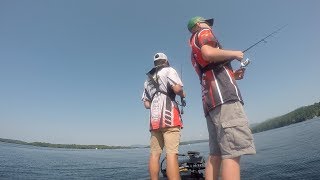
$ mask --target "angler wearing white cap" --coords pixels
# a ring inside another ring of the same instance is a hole
[[[180,131],[183,126],[177,102],[175,100],[175,96],[178,95],[183,98],[186,96],[184,91],[182,82],[174,68],[170,67],[167,56],[163,53],[156,53],[154,56],[154,68],[147,73],[148,78],[146,80],[144,84],[144,92],[143,90],[142,100],[146,109],[150,109],[150,130],[151,134],[150,143],[150,148],[149,171],[151,179],[158,179],[160,169],[160,165],[159,163],[161,154],[164,146],[166,150],[167,168],[167,175],[169,179],[180,179],[178,160],[177,154],[180,141]]]

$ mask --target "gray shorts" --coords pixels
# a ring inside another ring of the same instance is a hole
[[[219,106],[215,108],[206,116],[209,135],[209,139],[210,155],[216,155],[220,156],[224,159],[238,157],[245,154],[255,154],[256,152],[251,131],[248,124],[248,120],[245,114],[242,104],[238,101],[236,102],[228,102]]]

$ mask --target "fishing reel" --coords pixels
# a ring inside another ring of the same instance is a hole
[[[186,102],[185,98],[182,98],[181,96],[180,100],[180,104],[178,101],[177,103],[180,107],[180,114],[184,114],[183,106],[184,108],[186,106]]]
[[[250,58],[246,58],[246,60],[244,60],[240,61],[240,68],[245,68],[252,62],[248,59]]]
[[[181,96],[180,100],[181,102],[180,106],[185,107],[186,106],[186,102],[185,98],[182,98]]]

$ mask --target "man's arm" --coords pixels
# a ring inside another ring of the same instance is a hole
[[[180,97],[185,98],[186,96],[186,95],[181,85],[177,84],[175,85],[173,85],[172,88],[175,94],[179,95]]]
[[[239,60],[239,61],[243,59],[243,54],[241,51],[225,50],[216,48],[211,46],[211,45],[206,44],[201,47],[201,52],[204,59],[205,60],[209,62],[219,63],[222,62],[226,62],[226,61],[235,59]]]
[[[151,97],[150,97],[148,92],[147,91],[145,87],[142,95],[142,100],[144,104],[144,106],[146,109],[150,109],[151,103],[150,101]],[[146,82],[144,86],[146,87]]]

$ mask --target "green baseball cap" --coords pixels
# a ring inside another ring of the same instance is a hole
[[[208,23],[209,26],[212,26],[214,21],[214,20],[213,18],[209,19],[206,19],[202,17],[198,16],[191,18],[189,21],[187,26],[189,31],[191,32],[192,28],[196,25],[196,23],[200,22],[204,22]]]

